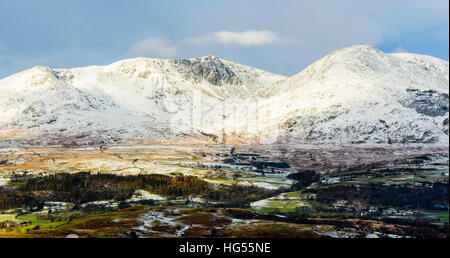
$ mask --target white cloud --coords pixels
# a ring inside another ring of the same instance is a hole
[[[409,52],[402,47],[403,46],[400,46],[396,47],[393,51],[392,49],[392,53],[407,53]]]
[[[156,57],[167,58],[174,57],[177,53],[177,49],[175,45],[170,41],[163,38],[151,37],[136,43],[127,51],[127,56],[134,57],[139,57],[143,56],[150,57]]]
[[[283,45],[296,43],[296,40],[286,38],[282,38],[273,32],[268,30],[248,30],[240,32],[225,31],[221,31],[210,34],[204,36],[187,38],[185,42],[195,45],[207,45],[214,44],[233,45],[231,44],[246,46],[253,46],[275,44]]]

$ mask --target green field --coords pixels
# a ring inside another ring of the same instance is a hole
[[[427,215],[430,215],[438,219],[439,219],[438,225],[439,224],[449,223],[449,211],[431,211],[427,210],[427,211],[422,212]]]

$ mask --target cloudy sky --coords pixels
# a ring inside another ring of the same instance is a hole
[[[0,1],[0,78],[37,65],[42,65],[58,68],[67,68],[91,65],[105,65],[121,59],[140,56],[164,58],[186,58],[211,55],[285,75],[294,75],[316,60],[336,49],[355,44],[364,43],[373,45],[386,52],[410,52],[431,55],[447,60],[449,55],[449,0],[376,0],[371,1],[351,0],[334,1],[266,0],[127,0],[20,0]]]

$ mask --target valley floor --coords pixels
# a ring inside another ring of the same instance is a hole
[[[326,146],[250,145],[246,146],[206,145],[162,145],[110,146],[82,148],[20,148],[0,149],[0,237],[309,237],[375,237],[448,237],[448,192],[449,184],[448,149],[416,146],[356,146],[340,147]]]

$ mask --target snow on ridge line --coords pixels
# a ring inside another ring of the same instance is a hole
[[[396,143],[424,143],[433,144],[448,141],[448,92],[448,62],[434,58],[410,54],[386,54],[369,45],[357,45],[335,51],[314,63],[298,74],[288,78],[209,56],[199,58],[172,60],[141,58],[123,60],[107,66],[97,66],[69,69],[52,69],[44,67],[37,67],[0,80],[0,88],[7,90],[0,93],[0,129],[12,131],[25,128],[49,134],[69,128],[72,134],[81,137],[84,132],[103,128],[112,132],[108,137],[129,137],[139,135],[165,135],[161,131],[155,132],[151,125],[158,123],[168,123],[171,117],[177,114],[185,115],[185,131],[179,132],[212,135],[218,139],[231,135],[243,138],[277,136],[305,142]],[[191,95],[199,91],[202,95],[201,122],[190,121],[189,107],[195,105]],[[230,108],[223,113],[220,107],[222,101],[230,98],[237,100],[234,114]],[[249,109],[255,97],[260,99],[255,109]],[[121,118],[116,122],[111,122],[114,117]],[[247,121],[257,119],[256,124]]]

